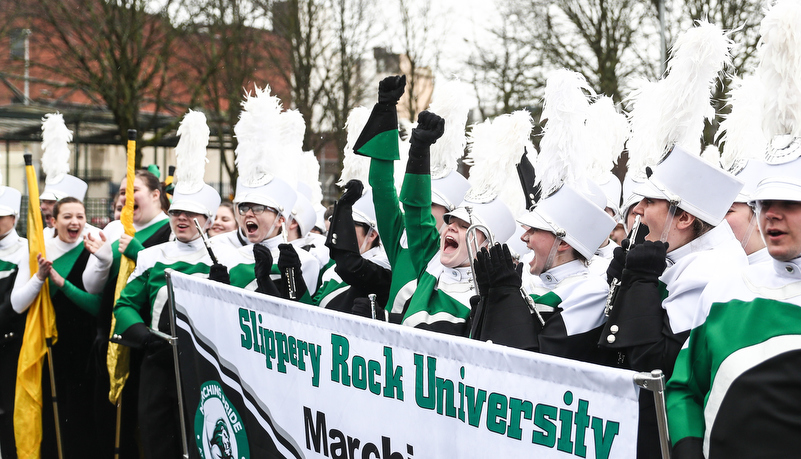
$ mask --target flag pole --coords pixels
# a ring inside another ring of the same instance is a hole
[[[49,283],[45,281],[36,297],[28,309],[22,345],[19,356],[15,391],[14,428],[18,457],[39,457],[41,449],[43,420],[42,415],[43,393],[42,386],[43,358],[48,357],[59,459],[63,458],[52,355],[52,345],[56,343],[58,337],[55,320],[55,315],[50,295]],[[38,269],[37,255],[46,256],[39,197],[38,182],[30,154],[24,154],[25,168],[28,191],[28,216],[27,231],[30,272],[35,274]]]
[[[109,370],[110,384],[109,400],[116,405],[116,421],[114,458],[119,459],[122,416],[122,391],[129,375],[130,349],[118,343],[110,342],[107,355],[107,365]],[[126,235],[135,236],[135,230],[133,225],[135,167],[135,156],[137,131],[129,128],[127,146],[126,199],[126,203],[121,214],[121,221]],[[116,302],[126,284],[128,278],[135,267],[135,261],[122,254],[115,290],[114,302]],[[111,333],[113,337],[116,322],[112,313]]]
[[[52,349],[52,338],[46,338],[47,348],[48,362],[50,377],[50,381],[53,409],[54,413],[55,429],[58,455],[59,459],[63,459],[63,455],[61,434],[56,385]]]

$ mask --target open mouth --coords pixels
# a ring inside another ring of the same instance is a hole
[[[773,238],[779,237],[785,234],[787,234],[786,233],[777,229],[769,229],[765,232],[767,236]]]
[[[176,225],[176,228],[181,231],[185,231],[186,230],[191,226],[185,223],[180,223]]]
[[[257,232],[259,227],[256,223],[252,221],[249,221],[245,223],[246,232],[248,235],[252,235],[256,233]]]
[[[443,251],[448,252],[454,251],[458,250],[459,246],[458,242],[457,241],[454,237],[450,236],[446,236],[444,239],[443,244]]]
[[[72,239],[77,238],[80,234],[80,230],[78,229],[74,229],[68,228],[67,230],[68,236]]]
[[[134,211],[138,210],[139,206],[136,204],[134,204]]]

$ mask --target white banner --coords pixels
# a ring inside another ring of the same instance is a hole
[[[635,458],[638,417],[638,388],[633,381],[633,373],[380,322],[285,301],[173,272],[185,408],[191,457],[217,458],[308,457],[400,459],[457,457],[618,458]]]

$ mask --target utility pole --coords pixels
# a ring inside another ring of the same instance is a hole
[[[30,29],[24,29],[22,33],[24,37],[24,101],[24,105],[30,105],[30,94],[29,81],[30,77],[29,73],[30,61],[30,47],[29,38],[32,33]]]
[[[665,0],[658,0],[658,9],[660,29],[660,42],[661,62],[660,66],[661,74],[663,77],[666,70],[667,51],[666,47],[665,24]]]

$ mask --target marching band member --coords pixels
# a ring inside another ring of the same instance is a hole
[[[45,114],[42,125],[43,137],[42,146],[43,152],[41,160],[42,169],[46,176],[45,187],[40,196],[40,206],[45,224],[44,235],[46,239],[52,238],[54,234],[53,207],[58,200],[68,196],[73,197],[83,202],[88,186],[86,182],[69,174],[69,166],[70,150],[68,145],[72,138],[72,132],[65,125],[63,114]],[[99,230],[92,225],[86,224],[83,231],[96,234]]]
[[[323,282],[314,302],[322,307],[343,312],[354,313],[370,317],[371,311],[363,311],[361,307],[371,293],[377,295],[377,305],[386,304],[392,274],[389,262],[381,246],[370,190],[365,192],[362,183],[356,179],[352,179],[347,183],[345,192],[335,205],[330,228],[325,244],[330,250],[331,258],[335,263],[323,275]],[[355,303],[358,298],[362,299],[356,308]]]
[[[741,273],[711,281],[700,298],[699,305],[705,321],[691,331],[687,347],[680,352],[667,387],[668,418],[674,458],[719,457],[792,457],[801,447],[796,433],[801,426],[801,408],[798,395],[800,385],[798,337],[801,333],[801,296],[796,288],[801,274],[801,195],[801,186],[798,179],[801,175],[801,139],[795,137],[791,143],[777,139],[785,144],[774,150],[770,165],[766,166],[768,176],[756,188],[753,197],[759,221],[759,231],[764,237],[771,260],[751,265]],[[794,16],[797,21],[801,16],[796,8]],[[774,7],[773,14],[783,9]]]
[[[210,226],[221,201],[219,194],[211,186],[202,183],[209,132],[204,114],[190,111],[184,118],[177,132],[181,137],[176,148],[177,165],[173,198],[169,211],[169,224],[176,239],[143,250],[138,253],[136,267],[114,308],[116,320],[115,334],[121,342],[143,349],[144,354],[140,369],[138,417],[144,458],[180,457],[181,453],[181,440],[172,350],[168,343],[152,333],[150,328],[169,333],[169,315],[165,309],[167,298],[165,270],[169,268],[187,274],[207,276],[211,279],[229,283],[228,267],[234,267],[234,251],[226,245],[212,243],[212,249],[220,263],[214,264],[193,221],[196,218],[203,231]]]
[[[598,349],[597,342],[605,319],[604,310],[609,289],[605,279],[590,272],[588,264],[615,225],[614,219],[604,210],[607,199],[597,200],[603,194],[589,179],[587,164],[591,149],[585,122],[590,105],[584,91],[590,91],[586,80],[579,74],[565,70],[553,72],[547,82],[542,117],[548,119],[541,143],[541,151],[537,159],[536,179],[542,196],[536,205],[517,219],[526,231],[521,238],[533,253],[527,269],[540,280],[537,290],[530,293],[533,300],[530,308],[519,276],[515,276],[515,267],[505,246],[496,246],[477,254],[476,276],[484,282],[479,282],[481,313],[477,309],[472,338],[588,362],[611,365],[616,363],[616,353]],[[522,176],[523,183],[530,183],[532,179]]]
[[[431,112],[422,112],[418,117],[418,125],[412,132],[408,163],[400,197],[405,209],[404,220],[408,236],[410,259],[418,275],[417,285],[402,323],[406,325],[466,337],[469,331],[468,322],[471,312],[470,298],[475,294],[470,258],[468,252],[467,230],[474,224],[482,225],[476,233],[476,244],[478,248],[491,240],[506,241],[514,232],[514,218],[504,200],[517,201],[515,208],[523,207],[523,196],[517,187],[511,193],[503,187],[508,176],[515,173],[515,162],[520,156],[532,128],[530,116],[523,111],[505,115],[473,127],[471,157],[474,163],[470,178],[471,187],[458,207],[444,215],[445,231],[439,235],[431,208],[430,146],[443,134],[444,120]]]
[[[89,293],[101,293],[101,306],[97,318],[97,331],[93,348],[92,366],[95,372],[94,407],[96,419],[96,434],[95,448],[100,454],[111,455],[114,449],[114,428],[116,424],[116,408],[108,401],[109,387],[109,376],[106,361],[116,286],[122,254],[136,261],[140,252],[145,249],[168,241],[172,233],[167,215],[162,210],[166,197],[157,176],[144,169],[135,171],[133,224],[136,232],[133,237],[125,234],[122,223],[118,220],[110,222],[101,233],[103,239],[88,233],[85,237],[85,244],[88,250],[99,258],[109,271],[108,279],[103,283],[99,278],[86,279],[84,286]],[[123,405],[123,427],[121,431],[121,448],[125,456],[138,454],[138,445],[135,438],[136,412],[139,377],[139,364],[142,356],[140,350],[134,349],[131,354],[131,371],[122,394],[128,402]],[[127,178],[120,183],[120,201],[123,207],[127,199],[126,192]]]
[[[282,125],[280,99],[271,95],[269,87],[262,89],[256,88],[254,96],[248,95],[243,105],[244,109],[235,128],[239,143],[236,150],[236,159],[239,175],[234,203],[240,219],[242,233],[234,236],[238,241],[233,241],[229,233],[214,238],[235,246],[242,244],[238,249],[240,266],[232,273],[232,285],[300,301],[310,304],[316,289],[320,268],[319,260],[305,250],[296,248],[288,242],[288,228],[297,197],[297,193],[290,184],[280,178],[283,149],[278,147],[279,130]],[[283,173],[292,166],[285,163]]]
[[[724,133],[719,137],[724,146],[721,162],[725,169],[734,174],[744,182],[744,186],[727,213],[726,218],[748,257],[749,265],[771,260],[757,226],[757,217],[753,208],[748,204],[758,183],[763,179],[765,174],[764,153],[768,146],[768,142],[763,131],[761,123],[755,121],[753,117],[762,112],[761,81],[755,76],[748,76],[732,83],[733,88],[730,92],[730,103],[732,110],[721,123],[720,128]]]
[[[418,272],[412,265],[404,220],[394,179],[394,161],[401,160],[398,136],[397,102],[403,94],[405,86],[405,76],[390,76],[379,82],[378,102],[374,107],[366,126],[354,142],[354,151],[358,154],[370,157],[369,172],[369,184],[372,188],[378,231],[382,236],[383,244],[393,270],[390,290],[386,306],[391,322],[400,324],[409,305],[409,301],[417,286]],[[447,82],[436,90],[431,109],[433,113],[440,113],[445,120],[445,133],[436,143],[430,146],[431,168],[431,212],[435,219],[436,229],[442,230],[444,223],[444,214],[456,209],[470,186],[466,179],[456,170],[458,159],[463,156],[466,142],[464,131],[469,109],[464,95],[457,82]]]
[[[95,333],[96,317],[100,308],[100,297],[86,292],[84,288],[84,279],[97,278],[104,282],[108,272],[103,263],[88,263],[90,258],[94,258],[84,246],[83,235],[86,215],[83,203],[76,198],[68,196],[57,201],[53,208],[54,236],[45,240],[47,260],[39,253],[39,268],[32,276],[26,263],[20,265],[11,299],[15,312],[20,313],[26,311],[36,297],[45,281],[49,278],[59,340],[52,346],[52,355],[57,391],[63,450],[65,455],[78,455],[84,450],[85,442],[93,440],[94,436],[92,411],[86,408],[91,406],[93,378],[87,372]],[[43,422],[42,455],[48,456],[57,454],[55,427],[51,421],[53,417],[49,373],[44,371],[42,379],[44,397],[42,418]]]
[[[25,323],[25,315],[15,312],[11,303],[11,295],[20,265],[28,263],[28,246],[27,239],[20,237],[15,230],[21,203],[21,193],[15,189],[0,185],[0,296],[0,347],[0,457],[16,457],[16,453],[13,420],[17,366]]]
[[[218,208],[216,216],[213,225],[207,232],[208,237],[212,237],[237,230],[239,227],[235,212],[233,205],[230,201],[223,201]]]

